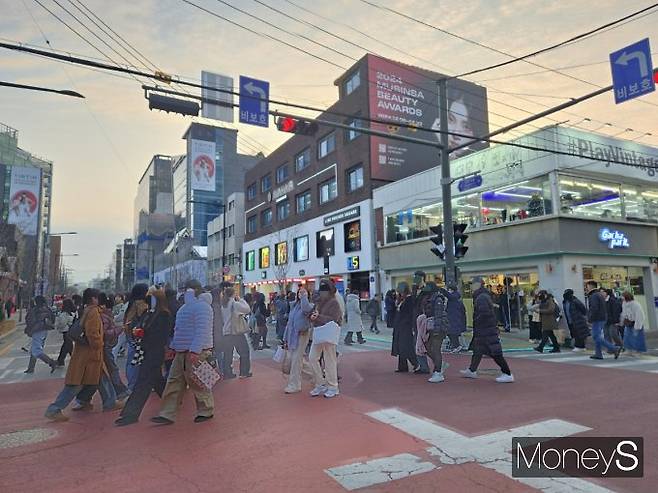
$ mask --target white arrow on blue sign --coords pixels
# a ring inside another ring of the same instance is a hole
[[[649,39],[647,38],[610,54],[610,59],[615,97],[616,105],[651,92],[655,91],[655,82],[653,76],[653,70]]]
[[[269,82],[247,77],[241,75],[239,81],[240,88],[239,105],[239,121],[243,123],[265,127],[269,127]]]

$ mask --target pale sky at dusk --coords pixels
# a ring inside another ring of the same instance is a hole
[[[79,253],[79,257],[66,259],[77,281],[85,281],[101,273],[110,261],[115,244],[132,235],[134,201],[137,183],[153,154],[182,154],[185,149],[181,138],[191,119],[150,110],[138,82],[27,55],[0,50],[0,80],[75,90],[86,96],[86,100],[0,88],[0,121],[19,130],[19,146],[54,162],[53,232],[76,230],[79,235],[63,239],[63,253]],[[337,91],[333,83],[343,70],[225,23],[178,0],[83,0],[96,14],[166,72],[198,80],[202,68],[237,77],[242,74],[270,81],[272,97],[326,107],[336,99]],[[458,34],[518,55],[552,44],[645,7],[652,2],[607,0],[547,2],[540,0],[470,1],[373,0]],[[499,55],[354,0],[310,1],[293,1],[341,23],[347,23],[411,55],[404,55],[340,26],[324,21],[282,0],[262,0],[268,4],[356,42],[381,55],[451,75],[508,59]],[[550,72],[506,79],[500,77],[542,70],[524,62],[470,77],[488,87],[490,98],[534,113],[563,100],[590,92],[594,87]],[[564,71],[602,86],[611,83],[608,53],[653,34],[653,53],[658,52],[657,13],[587,40],[532,59],[538,63],[554,68],[595,63],[599,64]],[[0,0],[0,38],[45,46],[39,26],[54,48],[96,58],[102,56],[40,7],[34,0]],[[614,125],[601,131],[611,136],[627,128],[654,134],[640,141],[658,147],[658,107],[657,92],[638,101],[615,105],[611,92],[553,117],[558,120],[580,121],[585,117]],[[300,33],[359,59],[365,52],[316,30],[283,17],[250,0],[226,0],[232,4],[268,20],[289,31]],[[237,22],[288,41],[347,68],[355,61],[247,18],[216,0],[193,0],[199,4]],[[275,130],[238,125],[239,133],[251,137],[238,146],[241,152],[252,153],[254,145],[269,152],[286,138]],[[39,0],[118,61],[119,57],[81,27],[51,0]],[[513,119],[525,118],[526,112],[489,100],[490,111]],[[504,117],[490,114],[492,129],[510,122]],[[58,0],[64,7],[81,16],[68,1]],[[600,123],[584,123],[581,128],[596,129]],[[420,62],[412,56],[435,61],[435,66]],[[524,99],[495,91],[520,93]],[[629,139],[641,135],[628,132]],[[552,123],[543,119],[537,126]]]

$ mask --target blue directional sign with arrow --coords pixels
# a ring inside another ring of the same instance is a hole
[[[241,75],[239,79],[240,92],[239,103],[239,121],[243,123],[265,127],[269,127],[269,82],[247,77]]]
[[[653,76],[653,70],[649,39],[647,38],[610,54],[610,59],[615,97],[616,105],[651,92],[655,91],[655,82]]]

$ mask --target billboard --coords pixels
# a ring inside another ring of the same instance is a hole
[[[371,123],[370,128],[394,134],[439,142],[440,135],[397,127],[401,123],[422,128],[439,130],[438,93],[437,81],[442,75],[409,66],[369,54],[367,59],[369,102],[369,118],[391,122],[387,124]],[[370,136],[372,179],[393,181],[439,165],[439,152],[437,148],[376,136]],[[449,131],[468,136],[480,136],[488,133],[488,115],[486,89],[473,83],[452,78],[448,83]],[[488,143],[477,143],[451,154],[452,159],[486,147]],[[466,142],[469,138],[450,135],[449,140],[450,148]]]
[[[11,166],[11,177],[8,210],[7,223],[16,225],[23,234],[32,236],[37,234],[38,227],[41,172],[40,168],[30,167]]]
[[[226,107],[204,101],[201,108],[203,117],[213,119],[230,123],[234,123],[234,114],[233,107]],[[234,91],[233,82],[233,78],[219,74],[206,71],[202,71],[201,74],[202,85],[230,91]],[[202,90],[202,97],[205,99],[221,101],[233,105],[233,94],[226,93],[204,88]]]
[[[191,144],[190,174],[191,178],[191,189],[215,192],[215,181],[216,169],[215,162],[216,146],[215,142],[192,139]]]

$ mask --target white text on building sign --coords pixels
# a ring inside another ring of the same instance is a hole
[[[324,218],[324,225],[326,226],[361,216],[360,215],[360,206],[356,206],[351,208],[331,215]]]
[[[608,243],[608,249],[623,248],[629,248],[630,246],[629,240],[625,233],[615,230],[614,231],[607,228],[602,228],[599,232],[599,239],[601,242]]]

